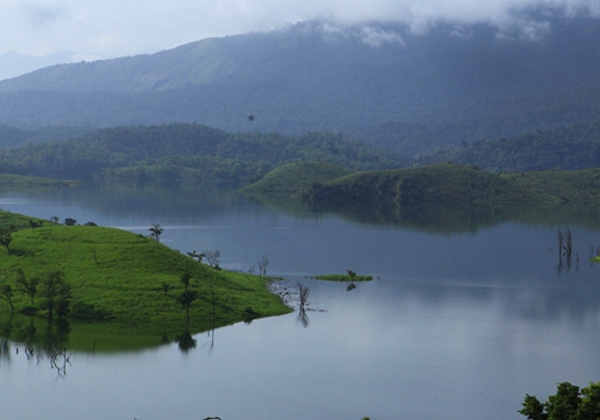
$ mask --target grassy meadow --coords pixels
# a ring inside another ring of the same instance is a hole
[[[29,297],[19,291],[16,280],[19,268],[27,278],[42,277],[49,272],[60,271],[71,287],[71,311],[67,318],[72,325],[72,332],[69,338],[70,348],[84,348],[90,350],[122,348],[125,342],[133,348],[168,341],[184,331],[195,333],[253,318],[284,314],[290,311],[277,296],[267,290],[267,278],[211,268],[148,237],[117,229],[92,226],[67,226],[44,222],[41,227],[32,228],[28,217],[0,211],[0,226],[14,225],[21,228],[13,233],[9,251],[4,247],[0,248],[0,285],[10,284],[14,292],[15,320],[22,324],[28,322],[37,325],[47,324],[46,310],[40,309],[43,300],[41,296],[35,297],[33,305]],[[197,292],[199,297],[190,305],[188,320],[186,312],[176,300],[185,290],[180,278],[183,273],[191,274],[189,290]],[[3,317],[12,321],[10,307],[6,300],[0,300],[0,323]],[[35,318],[24,320],[19,313],[25,310],[36,313]]]

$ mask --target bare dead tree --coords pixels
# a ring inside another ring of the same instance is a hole
[[[220,261],[221,251],[219,250],[208,250],[203,252],[207,262],[210,267],[216,268],[220,265]]]
[[[269,264],[269,258],[267,254],[263,254],[257,264],[258,265],[259,275],[263,277],[267,275],[267,268]]]

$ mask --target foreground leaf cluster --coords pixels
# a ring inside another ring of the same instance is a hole
[[[536,397],[527,394],[524,400],[522,409],[518,412],[530,420],[595,420],[600,418],[600,382],[592,383],[588,386],[581,389],[579,387],[568,382],[558,384],[556,394],[549,396],[547,401],[540,402]]]

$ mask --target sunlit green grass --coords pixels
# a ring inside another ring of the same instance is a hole
[[[87,329],[90,336],[97,335],[105,340],[110,335],[109,330],[124,331],[123,338],[130,339],[132,334],[146,336],[158,344],[158,337],[165,336],[169,338],[187,329],[186,313],[175,300],[184,290],[179,278],[185,271],[192,275],[190,289],[198,292],[199,298],[190,306],[189,331],[194,333],[242,321],[248,309],[262,317],[282,314],[289,311],[279,298],[267,290],[267,279],[247,274],[214,269],[200,263],[147,237],[113,228],[54,225],[48,222],[38,228],[24,228],[14,233],[10,249],[0,248],[0,284],[10,284],[16,289],[16,269],[22,269],[28,278],[52,271],[61,271],[71,286],[72,298],[71,306],[85,304],[108,315],[109,321],[89,325]],[[23,225],[27,217],[0,212],[1,224]],[[27,296],[17,292],[13,301],[17,311],[32,305]],[[4,301],[0,301],[0,311],[6,312],[7,319],[11,310]],[[170,286],[167,295],[163,290],[163,282]],[[37,296],[34,306],[38,306],[42,299]],[[45,311],[39,311],[41,317]]]

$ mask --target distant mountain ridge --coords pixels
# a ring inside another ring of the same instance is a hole
[[[9,51],[4,53],[0,54],[0,80],[16,77],[36,70],[42,68],[62,63],[70,63],[76,61],[76,57],[75,54],[68,52],[57,53],[44,56],[35,56],[20,54],[14,51]]]
[[[555,15],[543,17],[549,23],[540,34],[525,39],[522,32],[500,34],[488,25],[454,26],[442,23],[421,36],[411,33],[407,28],[395,25],[372,25],[367,27],[337,28],[322,22],[306,22],[273,32],[248,34],[202,40],[159,53],[94,62],[52,66],[11,80],[0,81],[0,124],[26,126],[57,124],[104,126],[177,122],[195,122],[230,131],[278,131],[289,135],[318,130],[346,131],[360,129],[361,139],[370,140],[369,127],[390,122],[425,124],[449,122],[458,125],[468,122],[468,136],[476,136],[479,122],[494,120],[494,128],[487,131],[510,135],[538,128],[588,121],[600,113],[600,101],[590,100],[590,92],[600,92],[600,27],[598,19],[586,16],[566,17]],[[517,125],[519,132],[509,132]]]

